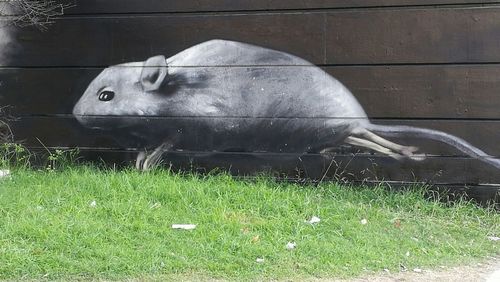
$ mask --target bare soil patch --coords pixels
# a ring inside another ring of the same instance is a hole
[[[348,280],[340,280],[338,281],[361,282],[389,282],[412,281],[420,282],[427,281],[452,282],[456,281],[471,282],[481,281],[494,282],[500,282],[500,257],[492,257],[486,261],[469,265],[452,267],[443,267],[431,270],[423,269],[419,273],[412,270],[396,273],[384,273],[382,274]]]

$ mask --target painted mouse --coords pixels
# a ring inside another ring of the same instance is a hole
[[[399,160],[405,158],[420,160],[426,158],[421,154],[416,154],[418,147],[400,145],[381,137],[413,137],[430,139],[449,144],[464,153],[500,169],[500,160],[492,157],[458,137],[436,130],[406,126],[392,126],[372,124],[361,106],[348,89],[337,80],[316,66],[296,56],[282,52],[244,43],[224,40],[210,40],[187,49],[169,58],[162,56],[151,57],[144,62],[125,63],[107,68],[92,81],[73,109],[73,114],[82,125],[90,128],[117,129],[141,139],[145,148],[156,148],[150,153],[140,152],[135,165],[140,169],[147,169],[160,158],[164,152],[177,149],[194,149],[204,151],[219,151],[234,150],[250,152],[326,152],[331,148],[344,143],[369,149]]]

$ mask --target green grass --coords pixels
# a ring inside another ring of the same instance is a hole
[[[56,171],[15,170],[10,178],[0,180],[0,279],[73,279],[78,278],[117,279],[130,278],[163,279],[183,279],[216,278],[246,280],[275,278],[284,279],[351,277],[384,270],[399,271],[402,264],[408,268],[426,268],[467,262],[499,253],[499,243],[488,240],[487,236],[500,236],[500,215],[489,209],[480,208],[463,201],[451,205],[425,199],[425,189],[412,189],[403,193],[381,188],[350,187],[326,182],[319,187],[275,183],[264,178],[256,181],[239,181],[227,175],[181,175],[162,170],[146,173],[105,170],[82,166]],[[193,231],[172,230],[173,223],[194,223],[198,227]],[[320,216],[321,222],[315,225],[304,223],[312,216]],[[297,249],[285,249],[286,242],[297,242]],[[264,263],[257,263],[256,258],[264,258]],[[367,224],[361,225],[361,219],[367,219]]]

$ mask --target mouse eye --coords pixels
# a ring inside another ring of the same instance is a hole
[[[98,99],[105,102],[109,101],[113,99],[115,94],[113,91],[104,91],[100,93]]]

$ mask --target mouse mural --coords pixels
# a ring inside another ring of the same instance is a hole
[[[344,85],[318,67],[294,55],[249,44],[223,40],[210,40],[187,49],[169,58],[160,55],[152,57],[143,62],[131,62],[107,68],[92,81],[73,109],[73,114],[81,124],[87,127],[105,130],[117,130],[139,139],[147,150],[138,154],[136,164],[138,169],[147,169],[160,158],[163,153],[171,150],[188,149],[194,142],[205,151],[222,151],[324,153],[337,146],[347,144],[374,151],[398,160],[407,159],[418,161],[425,159],[425,154],[419,153],[417,147],[400,145],[387,139],[393,137],[405,137],[429,139],[445,143],[472,157],[500,169],[500,160],[492,157],[462,139],[444,132],[418,127],[378,125],[371,123],[361,105]]]

